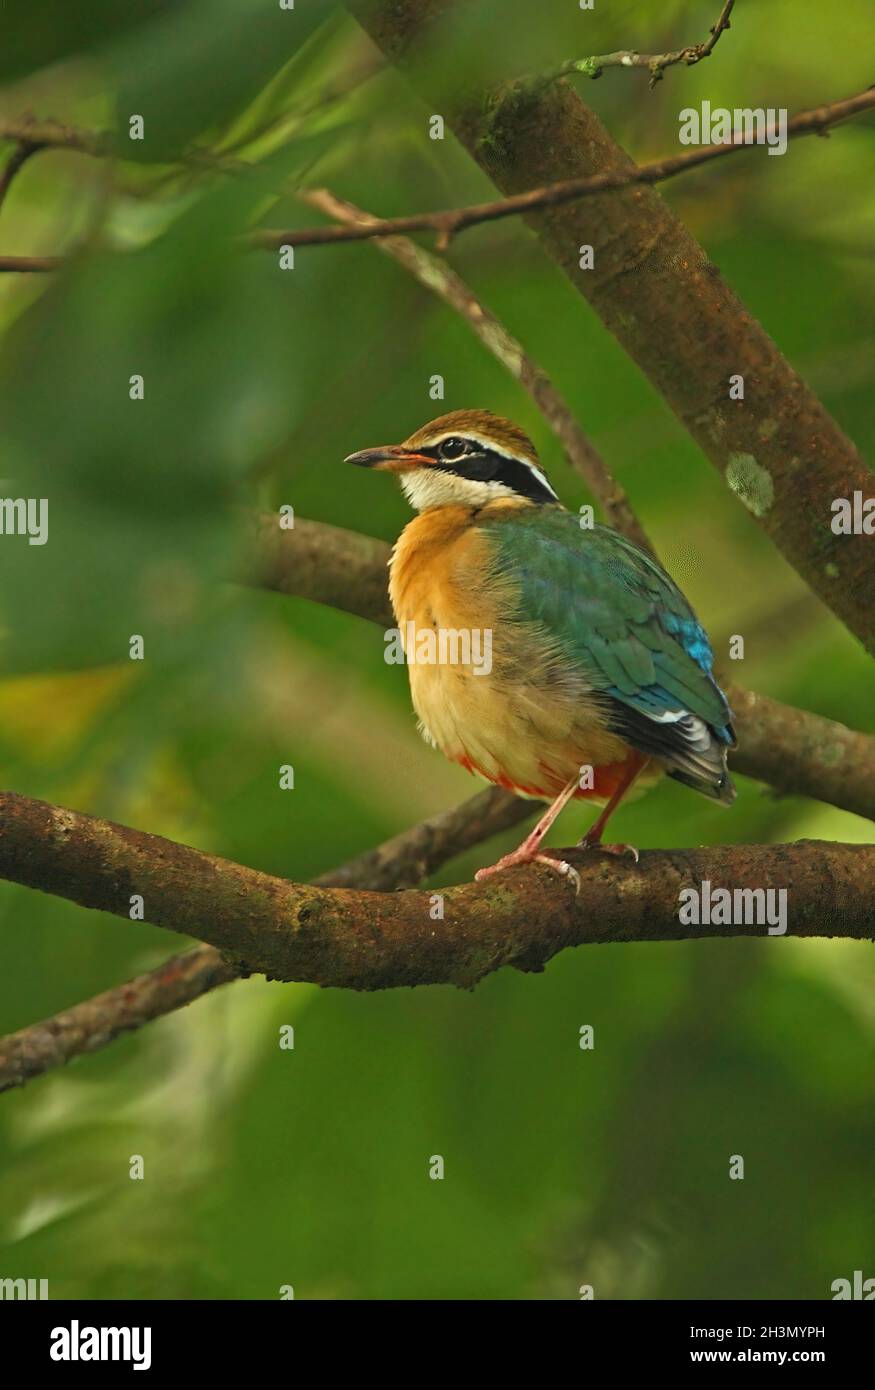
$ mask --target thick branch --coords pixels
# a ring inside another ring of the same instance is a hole
[[[239,978],[239,970],[213,946],[204,945],[172,957],[153,970],[0,1040],[0,1091],[21,1084],[84,1053],[104,1047],[123,1034],[190,1003],[210,991]],[[417,884],[452,857],[532,815],[533,806],[496,789],[483,791],[459,806],[424,821],[316,880],[320,886],[390,891]]]
[[[294,884],[160,838],[13,794],[0,794],[0,874],[16,882],[127,918],[131,892],[145,897],[147,921],[209,941],[245,967],[276,978],[363,989],[440,982],[470,985],[501,964],[543,962],[563,946],[591,940],[676,939],[701,935],[762,934],[756,925],[691,930],[678,920],[679,890],[708,880],[725,888],[792,888],[788,921],[793,934],[869,937],[875,927],[875,911],[867,881],[875,869],[875,846],[849,846],[812,842],[781,846],[737,846],[706,850],[647,852],[637,867],[589,854],[573,855],[583,872],[580,896],[548,869],[511,871],[500,880],[445,890],[443,920],[432,916],[432,894],[418,892],[374,893]]]
[[[797,709],[733,684],[726,690],[740,730],[739,745],[730,757],[734,768],[771,785],[785,794],[812,797],[875,821],[875,738],[805,710]]]
[[[376,622],[387,628],[394,622],[388,594],[388,567],[391,549],[384,541],[327,524],[296,517],[292,531],[281,527],[276,514],[247,514],[247,545],[239,576],[243,583],[315,601]]]
[[[403,266],[419,283],[439,297],[463,318],[483,345],[527,391],[560,442],[572,467],[579,473],[602,506],[608,522],[645,549],[652,550],[647,537],[624,492],[548,376],[501,323],[445,261],[403,236],[378,240],[377,247]],[[307,202],[348,225],[365,224],[374,220],[368,213],[325,190],[315,190],[303,195]]]
[[[551,74],[553,78],[579,73],[593,79],[599,78],[607,67],[647,68],[651,75],[651,88],[663,78],[664,70],[671,66],[681,64],[692,66],[710,55],[723,32],[730,27],[730,16],[736,0],[725,0],[717,21],[709,32],[709,38],[703,42],[687,46],[679,50],[658,54],[642,54],[634,50],[621,50],[603,55],[598,55],[579,60],[568,60]]]
[[[875,737],[847,729],[844,725],[733,686],[729,691],[740,744],[731,757],[732,766],[773,786],[778,792],[810,796],[875,820]],[[247,553],[240,565],[240,577],[247,583],[324,603],[389,627],[394,623],[387,591],[386,570],[391,548],[384,542],[297,517],[294,530],[281,530],[277,517],[268,515],[254,519]]]
[[[436,915],[433,894],[416,890],[393,893],[326,888],[289,882],[158,837],[11,793],[0,794],[0,877],[128,919],[131,893],[143,895],[146,921],[206,941],[228,955],[238,969],[265,973],[269,978],[364,990],[444,982],[469,987],[504,964],[537,970],[564,947],[592,942],[681,939],[706,936],[766,935],[764,923],[687,925],[680,920],[681,890],[701,890],[704,881],[725,890],[786,890],[786,930],[792,935],[868,939],[875,935],[875,846],[804,841],[793,844],[644,852],[637,866],[594,852],[567,851],[581,873],[580,893],[545,865],[511,870],[494,879],[441,891],[442,916]]]

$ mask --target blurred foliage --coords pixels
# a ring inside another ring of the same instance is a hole
[[[343,615],[231,585],[239,505],[278,507],[393,539],[407,512],[389,480],[342,468],[346,452],[403,436],[436,412],[428,378],[444,375],[447,409],[486,405],[531,431],[567,504],[587,500],[533,407],[454,317],[368,244],[298,252],[293,274],[233,243],[247,227],[310,222],[294,188],[321,183],[383,215],[481,199],[490,187],[453,140],[431,142],[420,90],[383,66],[343,9],[299,0],[293,12],[242,0],[34,6],[7,3],[0,110],[122,132],[119,165],[60,151],[39,154],[16,179],[0,220],[3,253],[72,253],[58,276],[6,276],[0,286],[0,427],[5,491],[49,499],[50,544],[0,546],[0,741],[7,787],[137,825],[293,878],[307,878],[471,792],[474,784],[417,740],[403,671],[383,665],[381,633]],[[602,947],[563,954],[539,978],[504,971],[468,995],[438,987],[365,996],[248,980],[13,1095],[0,1109],[0,1274],[49,1278],[51,1297],[274,1297],[289,1282],[299,1297],[572,1297],[589,1281],[600,1297],[827,1297],[832,1279],[875,1269],[871,1191],[874,956],[867,943],[761,941]],[[873,732],[872,672],[858,647],[805,590],[521,224],[511,220],[466,232],[450,259],[556,381],[607,458],[722,650],[732,632],[746,636],[743,682]],[[875,446],[872,117],[771,159],[743,156],[664,189],[748,305],[870,457]],[[873,20],[868,0],[832,7],[763,0],[741,6],[709,62],[674,71],[651,93],[644,74],[613,72],[581,91],[639,159],[675,148],[678,109],[692,103],[810,107],[866,87]],[[0,1027],[13,1030],[121,981],[179,948],[166,934],[3,885]],[[524,72],[621,46],[656,52],[705,37],[717,0],[532,5],[494,1],[462,6],[470,59],[448,73],[439,41],[424,58],[447,80]],[[773,796],[749,781],[730,815],[672,784],[620,813],[617,835],[644,846],[818,837],[867,840],[872,827],[832,808]],[[449,865],[439,883],[466,878],[494,845]],[[147,140],[124,139],[129,114],[144,115]],[[295,764],[295,792],[279,792],[278,766]],[[729,1155],[745,1155],[745,1182],[728,1181]],[[142,667],[127,661],[133,633],[146,638]],[[128,1181],[128,1157],[145,1156],[145,1182]],[[445,1181],[427,1179],[432,1153],[446,1157]],[[295,1025],[296,1050],[280,1051],[278,1028]],[[578,1048],[583,1023],[595,1026],[595,1051]],[[145,376],[145,399],[128,398],[134,373]]]

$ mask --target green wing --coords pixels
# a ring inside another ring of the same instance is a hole
[[[657,562],[617,532],[602,526],[582,528],[576,516],[558,507],[546,506],[504,511],[481,522],[494,547],[495,573],[510,578],[518,593],[519,620],[537,621],[571,666],[605,699],[611,723],[635,747],[675,765],[673,774],[720,799],[729,799],[731,787],[725,768],[725,748],[734,742],[727,701],[712,675],[713,658],[707,636],[682,593]]]

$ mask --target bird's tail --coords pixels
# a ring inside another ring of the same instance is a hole
[[[738,793],[726,765],[726,748],[712,745],[707,754],[692,758],[686,757],[682,766],[667,766],[668,776],[727,806],[732,805]]]

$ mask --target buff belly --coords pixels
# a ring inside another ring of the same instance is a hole
[[[458,667],[413,665],[409,668],[412,698],[423,735],[449,758],[488,780],[524,796],[552,799],[575,777],[583,783],[577,795],[600,803],[610,798],[630,753],[629,745],[606,729],[595,711],[587,711],[585,694],[576,698],[562,693],[545,698],[543,689],[526,682],[510,683]],[[593,769],[592,785],[580,773],[588,767]]]
[[[611,796],[634,750],[607,727],[601,704],[592,694],[582,673],[569,669],[558,652],[550,651],[540,631],[514,617],[515,595],[509,586],[483,582],[489,565],[481,537],[462,508],[443,508],[437,513],[425,513],[405,529],[393,558],[389,588],[397,621],[405,640],[412,699],[423,736],[449,758],[490,781],[526,796],[552,799],[586,768],[593,768],[592,786],[584,776],[578,796],[601,803]],[[490,633],[490,661],[477,664],[417,659],[421,644],[410,639],[413,633],[470,632]],[[661,770],[652,763],[639,780],[642,789],[658,778]]]

